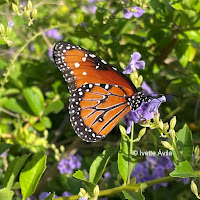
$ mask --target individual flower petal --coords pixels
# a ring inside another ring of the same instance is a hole
[[[141,86],[143,90],[142,91],[145,95],[156,96],[157,96],[157,93],[153,91],[145,81],[144,80]]]
[[[131,64],[132,62],[135,63],[137,61],[141,58],[141,54],[138,52],[134,52],[131,56]]]
[[[134,65],[136,69],[145,69],[145,62],[143,61],[136,61]]]
[[[132,118],[128,115],[131,114],[131,110],[127,115],[125,115],[124,119],[124,123],[125,123],[127,127],[127,131],[126,129],[127,134],[130,134],[131,130],[132,122]]]
[[[133,13],[134,17],[138,18],[142,16],[146,11],[137,6],[133,7],[138,11],[134,12]]]
[[[128,9],[123,9],[124,14],[123,15],[125,19],[129,19],[133,16],[133,12],[126,10]]]
[[[129,64],[123,72],[123,74],[131,74],[132,72],[131,64],[130,66]]]
[[[163,96],[157,99],[154,99],[146,104],[148,105],[146,109],[144,109],[143,116],[144,119],[148,120],[153,118],[155,113],[158,113],[158,109],[161,104],[161,103],[166,102],[166,100],[165,96]]]

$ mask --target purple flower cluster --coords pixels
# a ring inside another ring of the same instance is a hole
[[[74,155],[70,155],[69,159],[63,159],[59,162],[58,167],[59,170],[61,174],[71,174],[74,169],[79,169],[81,166],[81,160],[82,160],[81,156],[77,155],[76,156]]]
[[[152,99],[148,102],[142,102],[142,104],[136,110],[132,111],[131,111],[124,117],[124,121],[127,126],[127,133],[130,133],[131,129],[132,121],[135,123],[138,123],[139,121],[148,120],[154,118],[155,115],[158,114],[158,109],[161,104],[162,103],[166,101],[165,95],[161,97],[156,99],[157,98]],[[131,59],[129,63],[129,64],[123,72],[125,74],[129,74],[136,71],[136,69],[144,69],[145,67],[145,62],[141,60],[140,61],[141,56],[139,52],[135,52],[131,55]],[[144,94],[147,95],[155,96],[156,93],[152,91],[150,87],[148,86],[146,82],[145,81],[142,85],[143,91],[144,89]],[[154,93],[154,95],[151,94]]]
[[[156,179],[161,178],[168,174],[169,172],[173,171],[175,167],[169,156],[155,157],[157,156],[148,156],[145,161],[141,162],[142,163],[137,163],[133,170],[131,174],[131,178],[135,176],[136,177],[136,181],[137,183],[142,182],[144,182]],[[156,189],[160,187],[160,185],[164,187],[167,187],[168,183],[166,182],[164,183],[158,184],[153,186],[154,189]],[[184,184],[187,184],[189,180],[190,179],[186,178],[182,180]]]
[[[142,182],[144,182],[164,177],[166,173],[171,171],[174,169],[174,165],[169,156],[155,157],[157,156],[148,156],[145,161],[141,162],[142,163],[137,163],[133,170],[131,174],[131,177],[134,177],[135,175],[137,183]],[[162,186],[166,187],[168,183],[161,183]],[[154,189],[156,189],[161,185],[154,185]]]

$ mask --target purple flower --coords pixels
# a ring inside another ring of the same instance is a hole
[[[6,157],[7,156],[7,152],[5,152],[7,151],[3,152],[0,156],[1,157]]]
[[[105,180],[109,180],[111,177],[111,176],[110,172],[107,172],[103,175]]]
[[[131,174],[132,178],[134,175],[136,178],[137,183],[139,182],[143,182],[160,178],[164,177],[166,172],[170,170],[171,172],[174,168],[174,165],[169,156],[155,157],[157,156],[147,156],[145,161],[141,162],[142,163],[137,163],[133,170]],[[158,184],[153,186],[154,189],[156,189],[161,185],[165,187],[169,184],[165,182],[165,183]]]
[[[62,197],[66,197],[71,196],[71,193],[67,191],[66,191],[62,193]]]
[[[78,155],[77,156],[71,155],[70,155],[69,159],[63,159],[59,162],[58,167],[59,170],[61,174],[66,174],[64,173],[71,174],[74,169],[79,169],[81,166],[81,162],[82,158]]]
[[[12,28],[14,24],[13,21],[9,21],[8,24],[9,27]]]
[[[49,30],[45,32],[46,35],[53,38],[57,40],[62,40],[63,38],[63,36],[59,34],[58,30],[55,28],[50,30]]]
[[[82,197],[77,200],[87,200],[87,198],[86,197]]]
[[[42,200],[49,196],[51,194],[48,192],[42,192],[39,196],[39,200]]]
[[[129,19],[133,16],[137,18],[141,17],[146,11],[137,6],[127,9],[124,9],[123,11],[124,13],[123,17],[124,15],[124,18]]]
[[[145,62],[141,60],[142,61],[138,60],[141,58],[141,54],[139,52],[135,52],[131,55],[131,59],[129,63],[129,64],[123,72],[125,74],[129,74],[134,71],[136,71],[136,69],[144,69],[145,67]]]
[[[141,86],[142,87],[142,91],[145,95],[156,96],[157,96],[157,93],[153,91],[145,81],[144,80]]]
[[[137,163],[133,170],[131,174],[131,177],[134,177],[135,175],[137,182],[137,183],[142,182],[148,181],[149,179],[148,180],[149,175],[149,171],[148,169],[144,164],[145,161],[141,163]]]
[[[161,104],[162,103],[166,101],[165,95],[161,97],[156,99],[154,99],[149,102],[142,102],[142,104],[137,109],[133,111],[129,111],[128,116],[129,114],[129,120],[134,121],[132,122],[137,123],[142,120],[148,120],[154,118],[154,115],[158,113],[158,109]],[[124,121],[125,123],[128,127],[130,130],[130,122]]]

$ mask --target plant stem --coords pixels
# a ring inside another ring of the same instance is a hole
[[[127,184],[129,184],[130,183],[131,169],[132,156],[133,148],[133,143],[134,129],[134,123],[132,120],[131,134],[130,144],[129,157],[129,161],[128,168],[129,172],[128,173]]]
[[[130,191],[137,191],[140,187],[141,182],[137,184],[133,184],[125,185],[109,189],[100,191],[99,196],[105,196],[114,195],[119,193],[123,190]],[[166,177],[165,177],[149,181],[145,182],[142,183],[144,184],[148,187],[158,184],[162,184],[161,183],[174,181],[181,178],[177,177],[172,177],[168,176]],[[73,195],[75,196],[66,197],[56,198],[56,200],[74,200],[78,199],[78,195]],[[195,175],[199,177],[200,175],[200,171],[195,171]]]

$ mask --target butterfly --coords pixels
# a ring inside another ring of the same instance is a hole
[[[142,104],[140,103],[149,101],[149,98],[142,93],[138,91],[134,85],[126,76],[111,65],[96,55],[79,46],[68,42],[61,41],[56,43],[53,48],[53,57],[55,62],[62,74],[65,80],[68,84],[68,88],[71,93],[69,100],[69,108],[70,120],[75,131],[80,138],[87,142],[95,142],[104,138],[116,125],[130,110],[135,110]]]

